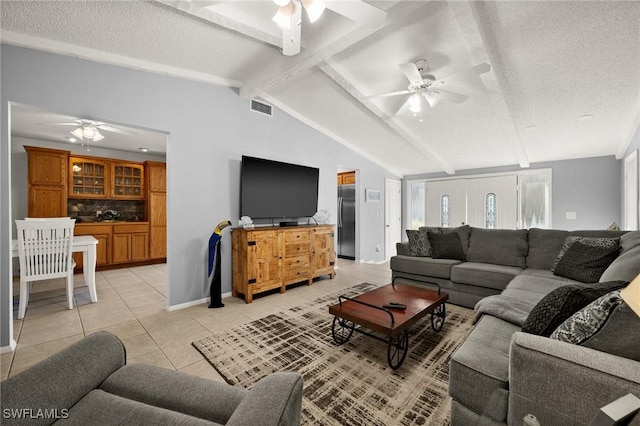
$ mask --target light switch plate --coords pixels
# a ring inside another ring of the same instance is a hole
[[[569,220],[573,220],[577,218],[576,212],[565,212],[565,219]]]

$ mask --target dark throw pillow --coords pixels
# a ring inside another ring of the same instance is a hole
[[[563,286],[556,289],[547,294],[530,312],[522,327],[523,332],[549,337],[563,322],[585,306],[604,295],[612,291],[620,289],[626,286],[629,283],[625,281],[613,281],[588,285],[574,284]]]
[[[594,301],[573,315],[564,322],[551,334],[550,338],[590,348],[622,357],[640,361],[640,318],[621,297],[619,290],[607,294]]]
[[[427,233],[419,230],[405,230],[409,241],[409,255],[416,257],[425,257],[430,255],[429,251],[430,247],[429,242],[427,237]]]
[[[433,259],[446,259],[465,260],[465,254],[462,245],[460,236],[455,232],[439,234],[441,233],[428,232],[427,234],[431,247]]]
[[[603,273],[618,256],[620,249],[619,245],[592,245],[586,244],[580,241],[575,241],[564,253],[552,271],[556,275],[587,283],[591,283],[598,282]]]
[[[568,249],[576,242],[580,242],[586,245],[592,246],[613,247],[620,247],[620,238],[618,237],[611,238],[599,237],[590,237],[570,236],[565,238],[563,245],[552,265],[551,271],[553,271]]]

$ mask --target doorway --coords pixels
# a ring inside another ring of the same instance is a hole
[[[623,220],[623,230],[639,230],[638,223],[639,204],[638,195],[639,185],[638,166],[638,151],[634,151],[624,159],[624,169]]]

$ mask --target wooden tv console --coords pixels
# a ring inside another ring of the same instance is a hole
[[[284,294],[287,285],[304,281],[311,285],[314,278],[328,274],[332,280],[335,275],[334,226],[329,225],[281,227],[265,227],[252,229],[232,228],[232,293],[234,297],[244,296],[245,303],[252,303],[253,295],[277,288]]]

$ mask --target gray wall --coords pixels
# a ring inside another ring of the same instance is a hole
[[[552,228],[557,229],[575,230],[582,229],[606,229],[614,220],[619,226],[621,222],[621,189],[620,178],[622,171],[622,162],[613,156],[538,163],[531,164],[530,169],[552,168]],[[517,166],[507,166],[503,167],[457,171],[456,176],[474,175],[478,174],[517,171],[522,170]],[[403,196],[405,196],[406,180],[452,177],[442,173],[405,176],[403,183]],[[576,220],[567,220],[564,214],[569,211],[576,212]],[[408,223],[404,222],[403,229],[407,228]]]
[[[362,261],[384,261],[384,252],[375,252],[376,245],[384,246],[384,199],[379,203],[364,203],[363,188],[384,188],[384,178],[398,178],[340,144],[276,109],[273,118],[249,111],[249,102],[238,97],[236,90],[11,46],[1,45],[1,104],[2,129],[8,129],[9,101],[47,109],[54,112],[162,131],[168,134],[167,172],[168,188],[168,304],[173,306],[207,297],[206,260],[208,238],[219,221],[229,219],[236,225],[239,217],[240,158],[244,154],[320,168],[319,209],[329,209],[335,222],[337,205],[336,172],[339,165],[358,170],[359,189],[357,258]],[[10,144],[8,133],[4,131],[1,137],[0,207],[1,303],[2,309],[0,347],[10,343],[8,310],[11,275],[10,251],[11,221]],[[222,241],[223,267],[223,293],[231,290],[230,238]]]

